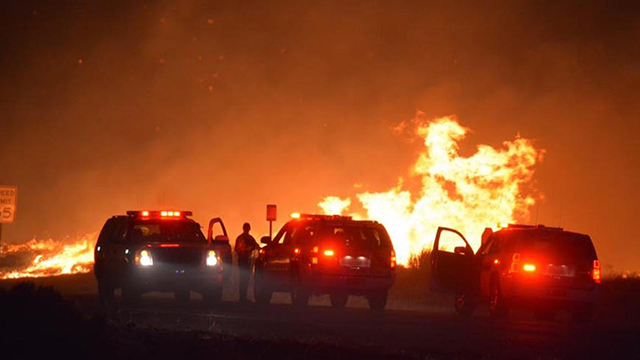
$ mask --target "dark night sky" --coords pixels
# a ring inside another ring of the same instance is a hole
[[[4,227],[3,240],[17,243],[36,237],[73,235],[98,230],[108,216],[136,207],[172,206],[194,210],[196,220],[203,222],[210,216],[224,216],[235,237],[243,220],[252,221],[256,233],[265,232],[264,205],[278,203],[281,216],[295,210],[315,211],[317,202],[325,195],[349,196],[356,182],[375,192],[392,188],[415,160],[420,146],[394,136],[390,128],[413,117],[417,109],[432,117],[454,114],[473,131],[461,146],[462,154],[471,154],[478,143],[499,146],[519,133],[547,151],[544,161],[536,167],[535,185],[545,199],[536,210],[538,222],[590,234],[605,265],[639,270],[640,242],[635,240],[638,189],[640,110],[640,1],[492,1],[472,6],[465,1],[170,1],[4,0],[0,4],[0,184],[19,186],[18,222]]]

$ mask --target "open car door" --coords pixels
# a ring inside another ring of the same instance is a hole
[[[473,250],[462,234],[456,230],[444,227],[439,227],[437,231],[431,255],[431,268],[430,283],[432,291],[448,291],[460,293],[466,293],[474,288],[473,283],[475,268],[475,258]]]
[[[223,267],[223,274],[225,281],[229,281],[231,274],[231,269],[233,261],[231,247],[229,243],[229,238],[224,224],[221,218],[218,217],[210,219],[207,234],[207,241],[211,244],[222,259]],[[217,223],[220,226],[216,226]]]
[[[209,222],[207,235],[207,239],[210,243],[213,242],[229,242],[228,235],[224,224],[221,218],[217,217],[216,218],[212,218]],[[216,224],[220,224],[220,229],[214,232],[214,228]]]

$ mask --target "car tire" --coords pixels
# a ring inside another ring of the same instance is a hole
[[[508,313],[508,308],[503,295],[499,281],[497,278],[493,278],[490,283],[490,287],[489,308],[491,317],[495,319],[501,319],[507,317]]]
[[[346,305],[348,298],[348,294],[337,292],[336,293],[332,293],[330,294],[330,298],[331,306],[336,309],[344,309]]]
[[[98,299],[100,303],[104,305],[108,305],[112,303],[114,298],[115,287],[106,279],[98,280]]]
[[[456,311],[461,317],[468,318],[472,317],[476,307],[476,302],[474,298],[470,295],[464,293],[460,293],[455,296],[454,302],[454,306]]]
[[[371,310],[378,313],[384,312],[387,303],[388,297],[388,291],[384,291],[376,292],[372,293],[367,296],[368,303]]]
[[[270,304],[271,299],[273,291],[271,289],[269,285],[267,277],[258,269],[256,269],[256,275],[254,279],[254,297],[257,305],[266,306]]]
[[[189,290],[179,290],[174,292],[174,298],[178,304],[183,305],[185,305],[189,303],[191,295]]]
[[[222,301],[223,296],[223,292],[222,287],[217,287],[206,290],[202,293],[203,299],[203,300],[206,304],[210,306],[214,306],[220,304]]]
[[[140,290],[136,286],[128,284],[124,284],[122,288],[122,296],[124,304],[128,306],[135,306],[139,305],[141,298],[142,294]]]

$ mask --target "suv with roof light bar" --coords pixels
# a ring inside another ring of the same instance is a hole
[[[344,308],[350,295],[365,296],[371,309],[375,311],[383,311],[386,305],[388,293],[395,281],[396,260],[393,246],[385,227],[376,221],[360,221],[344,216],[307,214],[296,214],[296,218],[286,223],[272,240],[267,236],[260,241],[267,246],[261,248],[255,266],[255,298],[258,304],[265,305],[269,303],[273,292],[290,292],[294,304],[298,306],[306,306],[311,295],[329,294],[331,305],[335,308]]]
[[[120,288],[124,302],[129,305],[136,305],[144,293],[154,291],[173,292],[176,300],[181,303],[187,303],[190,299],[191,291],[199,292],[208,303],[213,304],[221,301],[223,281],[226,268],[230,268],[231,251],[225,227],[220,218],[211,219],[207,238],[202,232],[200,224],[190,218],[193,214],[189,211],[164,210],[158,211],[141,210],[143,211],[127,211],[126,215],[114,216],[107,220],[101,231],[94,250],[94,271],[98,284],[98,295],[102,303],[112,303],[115,289]],[[213,229],[218,223],[222,234],[215,236]]]
[[[475,254],[462,234],[454,229],[440,227],[437,232],[431,257],[431,290],[453,292],[455,296],[455,308],[462,316],[471,316],[478,302],[488,302],[491,317],[506,317],[510,307],[524,307],[532,309],[538,319],[553,320],[559,310],[565,309],[571,312],[574,320],[579,322],[591,320],[598,297],[601,279],[601,266],[591,239],[588,235],[566,231],[561,228],[525,225],[510,225],[495,232],[488,228],[483,236],[482,245]]]

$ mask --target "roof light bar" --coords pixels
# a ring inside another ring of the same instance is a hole
[[[185,218],[192,215],[192,211],[181,211],[167,210],[157,211],[143,210],[141,211],[138,210],[134,211],[126,211],[127,216],[139,218]]]

